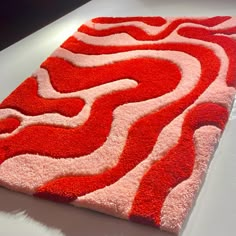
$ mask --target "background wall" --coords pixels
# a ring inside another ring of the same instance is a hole
[[[0,44],[0,50],[4,49],[12,44],[34,32],[39,29],[45,26],[59,18],[89,1],[90,0],[8,0],[6,1],[1,1],[0,6],[0,27],[1,31]]]

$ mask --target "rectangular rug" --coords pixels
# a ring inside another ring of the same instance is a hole
[[[43,62],[40,67],[0,104],[0,185],[10,189],[43,198],[87,208],[139,223],[151,225],[167,231],[177,233],[181,230],[201,186],[211,158],[228,119],[235,93],[236,81],[236,17],[218,16],[216,17],[181,18],[143,17],[103,17],[92,19],[84,24]]]

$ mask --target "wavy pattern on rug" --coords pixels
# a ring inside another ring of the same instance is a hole
[[[39,197],[84,207],[133,221],[158,227],[164,230],[178,233],[185,221],[203,181],[209,162],[228,119],[235,93],[236,81],[236,18],[227,16],[209,18],[205,17],[196,18],[128,17],[103,17],[92,19],[84,24],[43,62],[40,67],[0,104],[0,184],[5,187]]]

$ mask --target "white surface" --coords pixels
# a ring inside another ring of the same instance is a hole
[[[218,1],[204,0],[186,1],[168,0],[94,0],[28,37],[6,49],[0,52],[0,66],[1,70],[0,77],[1,84],[0,91],[0,100],[7,96],[12,90],[36,69],[45,58],[55,49],[85,21],[96,16],[118,16],[141,15],[182,16],[194,16],[203,15],[207,16],[220,15],[236,15],[236,0],[230,0]],[[69,206],[41,200],[0,188],[0,235],[9,236],[17,235],[86,236],[127,236],[165,236],[170,235],[156,229],[128,222],[108,216]],[[231,113],[231,118],[227,126],[209,169],[209,173],[182,236],[236,236],[235,226],[236,220],[236,206],[235,202],[236,196],[236,151],[235,138],[236,121]],[[16,212],[23,212],[30,218],[21,217],[17,217]]]

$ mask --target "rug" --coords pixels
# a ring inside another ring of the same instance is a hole
[[[236,81],[236,18],[224,16],[216,17],[183,18],[141,17],[101,17],[90,20],[84,24],[43,62],[40,67],[0,104],[0,185],[10,189],[42,198],[88,208],[124,219],[157,227],[163,230],[178,233],[187,217],[205,176],[211,158],[228,119],[235,93]]]

